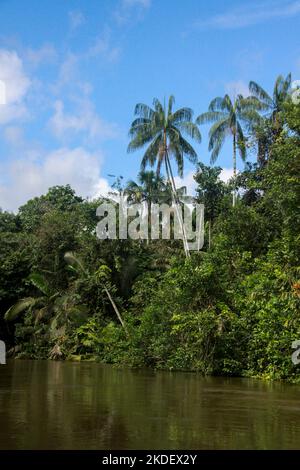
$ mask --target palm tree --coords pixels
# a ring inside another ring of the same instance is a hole
[[[267,113],[263,116],[257,116],[257,119],[253,121],[253,130],[256,136],[258,151],[258,161],[263,164],[268,160],[268,151],[273,141],[282,129],[282,124],[280,121],[280,114],[283,109],[283,106],[289,96],[289,92],[291,84],[291,74],[289,73],[285,79],[281,74],[277,78],[274,85],[272,96],[269,95],[260,85],[253,81],[249,82],[249,92],[261,102],[261,108]]]
[[[163,202],[168,204],[172,202],[173,198],[173,192],[169,182],[166,183],[165,179],[160,175],[153,171],[146,171],[142,170],[138,175],[137,182],[132,180],[128,181],[124,191],[124,194],[128,196],[129,203],[138,203],[147,202],[148,206],[148,228],[150,228],[151,220],[151,211],[152,203],[158,203]],[[186,186],[181,187],[176,189],[176,194],[179,201],[182,196],[186,195]],[[147,244],[149,244],[149,238],[147,238]]]
[[[208,148],[211,153],[211,164],[215,163],[219,155],[221,149],[227,136],[231,136],[233,145],[233,169],[234,185],[236,183],[237,150],[242,160],[245,161],[246,155],[246,138],[243,131],[243,125],[253,119],[257,111],[261,109],[261,105],[258,99],[254,97],[245,98],[239,94],[233,101],[227,94],[223,97],[217,97],[211,101],[208,111],[198,116],[196,120],[197,124],[213,123],[209,133],[209,144]],[[236,186],[234,186],[233,197],[233,206],[235,206],[236,200]]]
[[[129,335],[126,325],[113,299],[111,294],[112,286],[110,282],[110,277],[111,271],[109,267],[102,263],[99,268],[94,274],[97,281],[106,294],[112,306],[114,311],[124,330],[127,336]],[[67,262],[71,270],[75,272],[78,275],[82,275],[86,277],[90,277],[90,273],[86,269],[80,259],[75,253],[71,252],[67,252],[64,256],[65,261]]]
[[[69,298],[68,294],[62,294],[52,289],[44,276],[38,273],[32,273],[29,278],[32,284],[35,286],[39,293],[37,296],[24,298],[19,300],[6,311],[4,318],[7,321],[13,321],[22,313],[28,311],[32,316],[36,325],[42,321],[49,323],[49,334],[51,339],[55,340],[55,344],[49,354],[50,359],[59,359],[63,356],[60,346],[60,340],[64,335],[67,323],[69,323],[71,317],[75,317],[79,315],[86,315],[87,311],[85,306],[74,303],[73,299]],[[33,335],[39,334],[41,330],[37,330]]]
[[[139,203],[144,201],[148,201],[151,209],[151,203],[158,203],[162,201],[166,202],[170,202],[172,199],[172,189],[168,181],[167,184],[164,178],[153,171],[140,171],[137,178],[137,182],[130,180],[128,181],[124,191],[128,196],[129,201],[135,203]],[[179,198],[186,194],[186,186],[181,187],[176,189],[177,196]]]
[[[197,161],[197,155],[191,144],[182,136],[185,135],[201,143],[201,134],[196,124],[192,122],[193,111],[189,108],[184,107],[173,112],[173,108],[175,101],[174,97],[170,96],[168,102],[168,106],[162,105],[158,99],[153,99],[153,109],[145,104],[140,103],[136,105],[134,113],[136,117],[132,123],[130,128],[129,135],[131,138],[127,151],[132,152],[144,147],[148,145],[141,162],[141,170],[144,170],[148,164],[152,167],[156,164],[156,171],[159,176],[163,164],[164,164],[168,181],[172,189],[172,194],[181,225],[183,236],[183,240],[186,256],[189,256],[188,246],[183,223],[178,211],[177,206],[178,199],[176,193],[176,188],[170,160],[171,155],[175,159],[179,176],[183,177],[184,161],[184,157],[187,157],[194,165]]]
[[[272,97],[259,85],[255,81],[250,81],[249,85],[249,89],[250,93],[260,101],[262,105],[264,110],[266,110],[268,114],[270,119],[274,122],[276,122],[278,115],[283,109],[283,105],[286,101],[289,96],[289,92],[291,84],[291,74],[289,73],[285,79],[282,75],[278,76],[275,82]]]
[[[33,273],[29,278],[31,282],[38,290],[40,294],[35,297],[29,297],[21,299],[18,301],[7,310],[3,318],[7,321],[12,321],[16,319],[20,314],[29,309],[32,313],[36,324],[43,318],[51,315],[55,308],[55,304],[59,296],[59,292],[53,292],[47,282],[43,276],[37,273]]]
[[[138,183],[132,180],[128,181],[124,191],[124,193],[128,195],[129,202],[139,203],[145,201],[154,202],[158,202],[160,197],[166,190],[166,186],[164,178],[153,171],[146,171],[142,170],[138,175],[137,179]]]

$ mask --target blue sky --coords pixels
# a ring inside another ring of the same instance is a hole
[[[49,186],[70,183],[81,196],[94,197],[109,190],[112,178],[107,175],[123,175],[125,181],[136,177],[142,153],[126,154],[128,128],[133,117],[134,105],[138,102],[152,103],[153,97],[164,98],[174,93],[177,107],[191,106],[196,115],[206,110],[211,99],[225,93],[246,92],[249,80],[255,80],[271,92],[276,75],[292,72],[294,79],[300,79],[300,0],[241,1],[157,0],[25,0],[0,0],[1,31],[0,36],[0,79],[6,83],[6,104],[0,104],[0,207],[6,210],[15,210],[28,199],[46,192]],[[231,162],[230,143],[224,147],[217,164],[224,168],[224,178],[230,174]],[[202,127],[202,145],[195,145],[200,160],[208,164],[207,127]],[[184,183],[192,190],[192,166],[186,163]]]

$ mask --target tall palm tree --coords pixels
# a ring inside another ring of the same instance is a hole
[[[275,123],[278,117],[278,113],[282,111],[283,105],[286,101],[289,96],[289,92],[291,84],[291,73],[289,73],[285,79],[282,75],[278,76],[275,82],[272,96],[269,95],[260,85],[253,81],[249,81],[249,89],[250,93],[260,101],[264,110],[268,113],[268,117]]]
[[[243,125],[253,119],[257,111],[261,109],[261,105],[258,99],[254,97],[245,98],[239,94],[233,101],[227,94],[223,97],[217,97],[211,101],[208,111],[198,116],[196,120],[197,124],[213,123],[209,133],[209,144],[208,148],[211,153],[211,164],[215,163],[219,155],[221,149],[227,136],[232,137],[233,151],[233,169],[234,185],[236,180],[237,152],[238,151],[242,160],[245,161],[246,155],[246,144],[247,140],[244,134]],[[234,187],[233,196],[233,206],[235,206],[236,200],[236,187]]]
[[[158,202],[160,195],[166,191],[166,184],[164,178],[153,171],[148,171],[142,170],[138,175],[137,182],[132,180],[128,181],[124,191],[124,193],[128,195],[128,200],[133,202],[138,203],[145,201],[154,202]]]
[[[258,149],[258,160],[261,164],[265,164],[268,159],[269,148],[282,129],[283,124],[280,120],[280,114],[283,109],[283,105],[289,97],[289,92],[291,84],[291,74],[289,73],[285,79],[282,75],[278,76],[275,82],[272,95],[269,95],[260,85],[253,81],[249,82],[249,92],[260,101],[261,107],[265,112],[264,116],[257,115],[257,119],[253,120],[253,131],[256,137]]]
[[[134,113],[136,117],[132,123],[129,132],[131,139],[127,151],[132,152],[142,148],[148,145],[141,162],[141,170],[145,169],[148,164],[153,167],[156,163],[156,168],[157,174],[161,174],[161,170],[163,163],[165,165],[166,175],[172,189],[172,193],[176,209],[178,201],[173,173],[170,160],[170,157],[174,157],[176,163],[179,176],[183,177],[184,161],[185,156],[194,164],[197,162],[197,155],[191,144],[184,138],[183,134],[201,143],[201,134],[196,124],[192,122],[193,112],[190,108],[181,108],[173,112],[173,108],[175,101],[174,96],[170,96],[168,102],[168,106],[162,105],[158,99],[153,99],[153,108],[145,104],[140,103],[136,105]],[[183,222],[179,215],[183,236],[183,240],[186,256],[189,256],[189,252]]]

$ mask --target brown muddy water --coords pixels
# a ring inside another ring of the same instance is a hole
[[[0,449],[202,449],[300,449],[300,386],[280,383],[268,383],[249,379],[231,378],[202,377],[196,374],[179,372],[156,372],[148,370],[133,370],[119,369],[94,363],[83,363],[15,360],[0,366]]]

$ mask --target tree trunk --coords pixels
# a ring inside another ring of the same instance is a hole
[[[233,175],[234,181],[233,198],[233,207],[235,207],[236,203],[236,131],[235,129],[233,136]]]
[[[127,328],[116,305],[113,299],[110,294],[109,290],[105,287],[104,288],[104,289],[108,297],[115,312],[121,324],[124,329],[127,336],[129,336]]]
[[[165,150],[165,160],[166,166],[167,176],[171,185],[171,189],[173,197],[175,208],[181,227],[182,232],[184,249],[186,257],[186,258],[190,258],[190,254],[184,225],[181,212],[178,208],[179,202],[178,195],[177,197],[176,187],[168,154],[167,147]]]
[[[209,251],[211,247],[211,220],[209,220],[208,225],[208,239]]]

